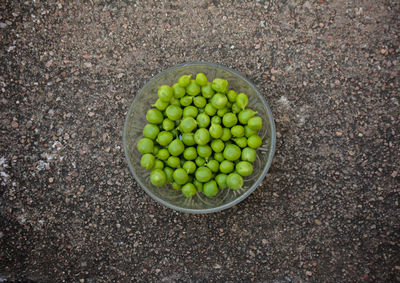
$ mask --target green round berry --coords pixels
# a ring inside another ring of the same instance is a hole
[[[212,197],[217,195],[218,194],[218,190],[217,183],[213,180],[208,182],[203,185],[203,193],[208,197]]]
[[[182,193],[186,198],[190,198],[194,196],[195,195],[197,191],[195,186],[191,183],[189,183],[185,184],[182,188]]]
[[[143,154],[149,153],[153,153],[154,144],[153,140],[152,140],[148,138],[143,138],[138,141],[137,146],[138,151]]]
[[[205,74],[201,73],[198,73],[195,80],[198,85],[203,86],[207,85],[208,81],[208,80]]]
[[[200,86],[193,80],[191,80],[189,84],[186,88],[186,92],[188,95],[195,96],[199,94],[201,90]]]
[[[182,75],[179,79],[178,81],[178,85],[185,88],[190,84],[192,75]]]
[[[149,109],[146,114],[146,119],[149,123],[156,124],[161,124],[163,120],[163,114],[157,109]]]
[[[141,162],[140,160],[141,167],[142,167],[149,170],[152,169],[155,163],[155,158],[153,154],[147,153],[141,157]]]
[[[228,81],[223,79],[217,78],[215,79],[214,79],[212,83],[212,87],[216,92],[225,93],[226,93],[229,87],[229,85]]]
[[[167,182],[167,178],[165,172],[161,169],[156,169],[152,171],[150,175],[150,182],[155,186],[160,187],[164,186]]]
[[[174,94],[173,90],[170,86],[166,85],[163,85],[158,88],[158,95],[159,99],[165,102],[169,102],[173,96]]]
[[[159,131],[159,127],[153,124],[148,124],[144,127],[143,132],[143,136],[150,139],[154,140],[157,136],[160,130]]]
[[[201,91],[203,96],[208,99],[212,97],[215,93],[215,92],[212,88],[210,81],[209,83],[206,84],[208,85],[202,86]]]
[[[228,175],[226,182],[228,187],[233,190],[237,190],[243,187],[244,182],[242,176],[241,176],[237,173],[232,173]]]

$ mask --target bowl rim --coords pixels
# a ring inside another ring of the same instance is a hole
[[[184,208],[171,204],[155,195],[140,181],[130,161],[127,148],[126,139],[127,126],[130,115],[138,95],[135,96],[126,115],[123,130],[123,144],[126,160],[135,180],[145,191],[148,195],[161,204],[174,210],[186,213],[199,214],[204,214],[218,212],[229,208],[239,203],[248,197],[260,184],[264,179],[271,165],[275,151],[276,137],[276,131],[274,119],[268,103],[264,97],[255,86],[255,85],[238,72],[225,66],[214,63],[204,62],[186,62],[188,63],[179,64],[164,70],[150,79],[144,85],[136,94],[140,94],[147,86],[149,84],[165,73],[176,69],[188,66],[195,65],[211,66],[223,69],[234,74],[243,80],[252,88],[253,88],[263,103],[267,113],[270,118],[269,120],[271,131],[271,149],[269,153],[266,166],[260,176],[252,186],[243,194],[231,202],[217,207],[204,209],[192,209]]]

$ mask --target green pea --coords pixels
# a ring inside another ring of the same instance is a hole
[[[216,91],[222,93],[226,93],[229,87],[229,85],[228,81],[223,79],[217,78],[213,80],[212,84],[212,88]]]
[[[178,85],[185,88],[190,84],[192,75],[182,75],[179,79],[178,81]]]
[[[236,172],[242,176],[246,177],[251,175],[253,172],[253,168],[252,164],[246,161],[241,161],[236,164]]]
[[[195,140],[194,139],[194,134],[192,133],[183,133],[181,137],[182,138],[182,142],[187,146],[191,146],[196,144]]]
[[[196,179],[193,181],[193,183],[197,190],[197,192],[203,192],[203,184],[199,181]]]
[[[170,131],[174,129],[175,125],[175,123],[171,120],[168,118],[167,118],[163,120],[162,125],[163,129],[166,131]]]
[[[256,149],[257,148],[262,145],[262,140],[259,136],[255,135],[249,137],[247,142],[249,147]]]
[[[199,156],[195,159],[196,166],[197,165],[199,167],[204,165],[206,161],[205,160],[205,159]]]
[[[228,128],[223,128],[222,134],[220,138],[221,140],[226,142],[230,140],[232,136],[231,133],[230,129]]]
[[[220,189],[224,189],[227,188],[226,179],[227,181],[227,176],[228,175],[220,173],[222,174],[218,174],[215,178],[215,180],[218,185]]]
[[[207,102],[207,100],[202,96],[196,96],[195,98],[194,96],[193,102],[196,107],[200,108],[204,108]]]
[[[203,86],[207,85],[208,81],[208,79],[206,75],[202,73],[198,73],[195,80],[198,85]]]
[[[181,118],[183,113],[183,110],[179,107],[175,105],[170,105],[166,108],[165,113],[166,115],[170,120],[175,121]]]
[[[157,158],[161,160],[167,160],[170,155],[168,150],[164,148],[162,150],[161,148],[157,154]]]
[[[235,138],[234,140],[237,145],[241,148],[245,148],[247,145],[247,138],[245,137],[241,137],[239,138]]]
[[[213,151],[217,153],[222,152],[225,146],[224,142],[220,139],[216,139],[211,142],[211,147]]]
[[[252,110],[252,109],[247,108],[249,109],[245,109],[239,112],[238,117],[240,123],[244,125],[248,123],[249,119],[250,119],[255,116],[256,113],[257,115],[257,112]]]
[[[243,161],[254,162],[256,159],[256,150],[252,148],[248,147],[247,147],[242,150],[241,160],[242,159]]]
[[[230,112],[224,115],[222,119],[222,122],[224,126],[230,128],[237,124],[237,119],[236,115]]]
[[[170,156],[167,160],[167,165],[172,168],[179,168],[180,166],[180,159],[178,157],[174,156]]]
[[[241,154],[241,152],[240,148],[236,145],[232,144],[227,144],[229,145],[226,145],[224,150],[223,152],[224,158],[230,161],[234,161],[240,158]]]
[[[180,190],[182,186],[179,184],[175,182],[172,183],[172,188],[175,190]]]
[[[218,193],[218,188],[216,182],[213,180],[208,182],[203,185],[203,193],[208,197],[212,197],[217,195]]]
[[[211,124],[221,124],[221,120],[222,121],[220,117],[216,116],[213,116],[211,119]]]
[[[158,95],[159,99],[165,102],[169,102],[173,96],[173,90],[170,86],[166,85],[163,85],[158,88]]]
[[[189,84],[186,88],[186,92],[188,95],[195,96],[199,94],[201,90],[200,86],[194,81],[196,80],[191,80]]]
[[[206,165],[211,171],[215,173],[219,171],[219,164],[217,160],[209,160]]]
[[[146,124],[146,125],[143,130],[143,136],[150,139],[154,140],[157,136],[160,130],[159,130],[158,126],[157,126],[153,124]]]
[[[164,111],[167,107],[169,104],[169,102],[162,101],[159,97],[155,103],[156,104],[151,105],[161,111]]]
[[[185,148],[185,149],[183,153],[183,155],[186,160],[195,160],[197,157],[197,151],[195,147],[189,147]]]
[[[161,131],[158,135],[156,140],[158,144],[160,144],[162,146],[166,146],[171,143],[171,142],[173,139],[173,134],[171,132],[165,131]]]
[[[164,169],[163,170],[166,175],[167,181],[167,183],[172,183],[173,181],[173,176],[172,178],[173,172],[174,170],[172,168],[168,167],[164,167]]]
[[[243,93],[239,93],[236,98],[236,104],[242,109],[243,109],[248,105],[249,101],[248,97],[247,95]]]
[[[191,133],[195,128],[196,130],[197,124],[196,120],[192,117],[185,117],[181,120],[180,124],[179,129],[182,133]]]
[[[208,145],[198,145],[197,148],[197,152],[200,157],[207,158],[212,155],[212,150],[210,146]]]
[[[197,123],[197,124],[199,127],[200,128],[205,128],[209,126],[210,122],[210,118],[207,114],[203,113],[202,113],[198,115],[196,119]]]
[[[157,109],[149,109],[146,114],[146,119],[149,123],[156,124],[161,124],[163,120],[163,114]]]
[[[185,162],[182,167],[188,174],[190,174],[194,173],[197,167],[196,166],[195,162],[194,162],[190,160],[189,160]]]
[[[214,116],[216,114],[217,110],[214,106],[211,105],[213,104],[208,103],[207,105],[206,103],[205,109],[205,113],[210,116]]]
[[[169,132],[174,136],[172,137],[177,137],[178,135],[178,133],[177,128],[175,128]],[[179,124],[179,120],[175,122],[175,124]]]
[[[221,137],[223,133],[223,129],[221,125],[212,123],[209,129],[209,133],[211,137],[217,139]]]
[[[224,107],[224,108],[218,110],[217,113],[218,117],[222,117],[227,113],[229,112],[229,108],[228,107]]]
[[[185,147],[184,146],[184,145],[180,139],[175,139],[170,143],[168,147],[168,151],[169,151],[171,155],[176,156],[178,156],[183,153]]]
[[[154,186],[161,187],[165,185],[167,181],[166,175],[163,170],[159,169],[156,169],[152,171],[150,175],[150,181]]]
[[[138,151],[143,154],[148,153],[152,153],[154,145],[153,140],[152,140],[148,138],[143,138],[138,141],[137,146]]]
[[[208,130],[204,128],[200,128],[195,132],[194,137],[195,142],[199,145],[203,145],[207,144],[210,140],[210,135]]]
[[[174,93],[174,97],[178,99],[184,96],[186,92],[184,87],[181,86],[177,83],[175,83],[172,87]]]
[[[188,96],[186,95],[181,98],[180,99],[180,104],[185,107],[190,105],[192,102],[193,98],[192,96]]]
[[[180,100],[173,97],[170,102],[170,105],[175,105],[179,107],[181,106],[180,101]]]
[[[234,169],[234,163],[228,160],[224,160],[220,163],[220,167],[219,169],[221,173],[225,173],[226,174],[232,172]]]
[[[197,191],[195,186],[191,183],[189,183],[185,184],[182,188],[182,193],[186,198],[190,198],[194,196],[195,195]]]
[[[183,117],[191,117],[196,118],[198,114],[198,110],[195,106],[189,105],[191,106],[186,106],[183,110]]]
[[[157,155],[160,149],[159,145],[157,145],[155,144],[153,148],[153,152],[151,152],[155,155]]]
[[[236,114],[240,112],[242,110],[238,104],[237,103],[233,103],[232,106],[232,112]]]
[[[237,190],[243,187],[244,182],[242,176],[236,173],[232,173],[228,175],[226,182],[228,187],[233,190]]]
[[[195,173],[195,177],[198,181],[203,183],[207,182],[211,179],[212,175],[212,173],[210,169],[206,167],[202,166],[200,167],[198,167]]]
[[[142,167],[146,169],[152,169],[155,163],[155,158],[153,154],[147,153],[141,157],[141,162],[140,162]]]
[[[217,109],[222,109],[227,106],[226,105],[228,101],[227,97],[223,94],[221,93],[216,93],[211,99],[211,104]]]
[[[229,102],[233,103],[236,102],[236,98],[237,94],[234,90],[229,90],[227,94],[227,95]]]
[[[208,85],[202,86],[201,90],[202,94],[205,98],[211,98],[215,93],[216,92],[212,89],[212,85],[209,81],[207,84]]]
[[[262,127],[262,121],[261,117],[257,116],[255,117],[253,117],[249,119],[247,124],[249,128],[253,129],[254,130],[260,130]]]
[[[216,152],[214,155],[214,159],[221,163],[221,162],[225,160],[225,159],[222,152]]]
[[[248,137],[252,136],[253,135],[257,135],[257,133],[258,131],[249,127],[247,124],[244,128],[245,132],[245,136]]]
[[[240,125],[236,125],[231,128],[231,132],[232,136],[237,137],[243,137],[244,135],[244,127]]]
[[[189,177],[186,171],[182,168],[179,168],[174,171],[173,176],[174,181],[178,184],[183,185],[187,183]]]
[[[153,169],[163,169],[164,167],[164,163],[160,160],[155,160],[155,163]]]

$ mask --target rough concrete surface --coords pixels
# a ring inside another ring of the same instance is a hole
[[[400,280],[400,223],[399,219],[400,143],[399,39],[400,1],[345,1],[286,1],[97,1],[23,1],[3,0],[0,4],[1,60],[0,73],[1,113],[0,157],[1,189],[0,281],[9,280],[44,282],[127,282],[132,281],[185,282],[370,282],[391,282]],[[169,66],[192,61],[207,61],[221,64],[239,71],[256,85],[270,104],[277,126],[277,151],[270,171],[260,187],[242,203],[226,211],[210,215],[188,215],[175,212],[156,203],[138,186],[128,170],[122,147],[122,131],[125,115],[137,91],[152,77]]]

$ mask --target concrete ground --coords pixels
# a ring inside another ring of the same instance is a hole
[[[351,1],[224,1],[220,0],[206,1],[23,1],[2,0],[0,4],[1,57],[0,76],[0,162],[1,184],[0,281],[11,280],[42,282],[131,282],[135,281],[182,282],[392,282],[400,280],[400,223],[399,219],[400,143],[399,41],[400,2],[367,0]],[[214,62],[235,69],[254,82],[271,106],[277,126],[277,151],[270,171],[260,187],[242,203],[226,211],[210,215],[188,215],[175,212],[156,203],[139,187],[129,172],[122,148],[122,131],[125,115],[137,91],[152,77],[169,66],[192,61]]]

